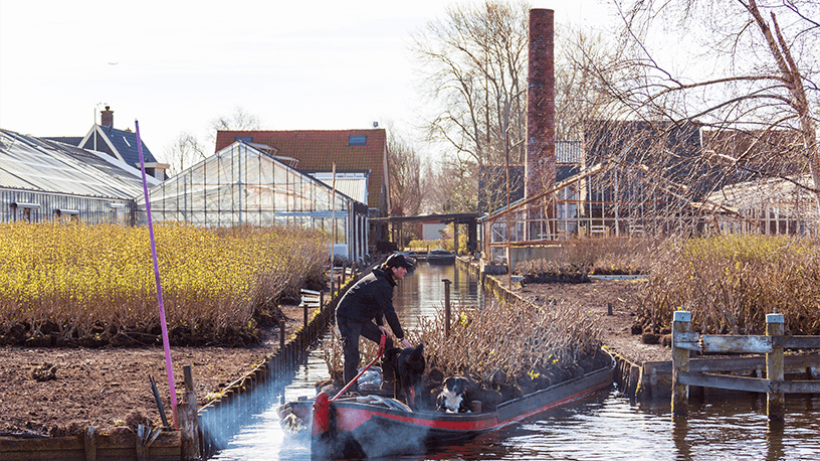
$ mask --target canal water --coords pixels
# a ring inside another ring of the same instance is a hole
[[[614,388],[599,394],[452,447],[440,447],[426,454],[395,459],[419,461],[431,460],[623,460],[680,461],[751,460],[820,460],[820,397],[786,396],[786,421],[781,425],[771,425],[767,422],[765,397],[712,398],[690,404],[689,418],[673,420],[668,401],[650,405],[633,403]],[[277,410],[281,402],[296,400],[301,396],[315,397],[314,383],[327,377],[327,368],[319,348],[310,354],[282,395],[269,407],[255,415],[214,459],[229,461],[273,460],[310,461],[309,440],[294,437],[281,429]],[[420,262],[418,269],[401,281],[394,295],[394,302],[405,329],[412,329],[421,316],[432,316],[443,307],[445,278],[451,281],[451,303],[469,306],[482,306],[485,298],[476,279],[452,266],[430,266]]]

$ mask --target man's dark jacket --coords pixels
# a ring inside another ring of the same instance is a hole
[[[394,335],[399,339],[404,338],[404,334],[393,306],[393,288],[396,284],[392,277],[380,268],[376,268],[369,274],[356,283],[341,299],[336,310],[337,317],[345,317],[363,323],[375,320],[379,326],[383,326],[385,318]]]

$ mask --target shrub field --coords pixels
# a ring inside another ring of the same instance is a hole
[[[158,302],[148,228],[144,227],[123,227],[115,225],[49,224],[0,224],[0,340],[0,344],[85,346],[154,344],[161,340]],[[257,341],[257,323],[276,314],[275,303],[285,296],[294,296],[301,286],[322,282],[327,253],[325,237],[317,232],[283,227],[265,228],[243,227],[212,230],[182,225],[165,225],[154,228],[166,317],[172,345],[240,345]]]
[[[779,236],[749,236],[717,236],[705,238],[667,240],[652,256],[649,280],[642,303],[638,307],[639,322],[643,322],[645,328],[657,329],[670,326],[673,312],[681,307],[693,313],[693,328],[707,334],[765,334],[765,314],[776,312],[784,315],[787,335],[820,335],[820,246],[816,239]]]

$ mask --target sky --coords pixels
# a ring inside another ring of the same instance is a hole
[[[107,104],[114,112],[114,128],[134,130],[138,119],[142,139],[159,161],[167,161],[164,154],[183,131],[204,139],[212,120],[233,114],[238,107],[259,119],[262,130],[322,130],[382,127],[390,124],[405,133],[412,133],[426,109],[418,88],[420,74],[409,50],[413,33],[432,20],[443,18],[448,4],[482,4],[483,0],[442,1],[430,0],[397,1],[327,0],[300,2],[275,0],[222,2],[164,1],[120,2],[80,1],[0,0],[0,128],[40,137],[59,136],[84,136],[99,118],[99,113]],[[556,22],[600,29],[613,20],[603,0],[530,0],[532,7],[554,9]]]

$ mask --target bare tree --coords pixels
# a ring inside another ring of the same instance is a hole
[[[427,72],[428,95],[442,104],[442,111],[427,122],[428,139],[442,143],[453,153],[455,160],[463,170],[469,164],[481,166],[490,163],[503,163],[506,154],[510,154],[514,162],[522,162],[526,121],[526,79],[528,6],[522,3],[513,6],[493,0],[477,6],[455,6],[448,8],[445,19],[429,23],[426,28],[415,35],[412,50]]]
[[[390,183],[390,190],[391,216],[411,216],[419,214],[422,202],[421,163],[417,148],[409,141],[388,124],[388,136],[387,140],[388,158],[388,171]]]
[[[214,153],[217,130],[257,130],[262,127],[258,117],[247,112],[243,108],[236,106],[233,113],[227,116],[220,116],[212,120],[208,127],[204,140],[185,130],[179,134],[165,153],[171,166],[169,174],[174,175],[193,165],[200,160]]]
[[[195,136],[188,132],[181,132],[175,139],[171,147],[167,150],[166,154],[169,159],[170,166],[169,173],[172,177],[206,157],[206,148]]]
[[[703,155],[698,161],[723,167],[726,175],[739,171],[756,177],[785,179],[814,194],[820,208],[820,156],[817,143],[818,105],[817,69],[820,33],[820,4],[815,0],[737,0],[730,2],[683,0],[664,1],[646,0],[616,1],[624,20],[622,59],[614,72],[617,77],[607,79],[611,94],[631,110],[631,115],[648,122],[662,122],[675,126],[695,121],[705,130]],[[671,39],[681,43],[683,38],[670,36],[670,30],[694,30],[698,33],[686,38],[687,47],[679,51],[695,47],[694,37],[702,40],[697,72],[690,69],[673,69],[670,63],[662,62],[654,45]]]

